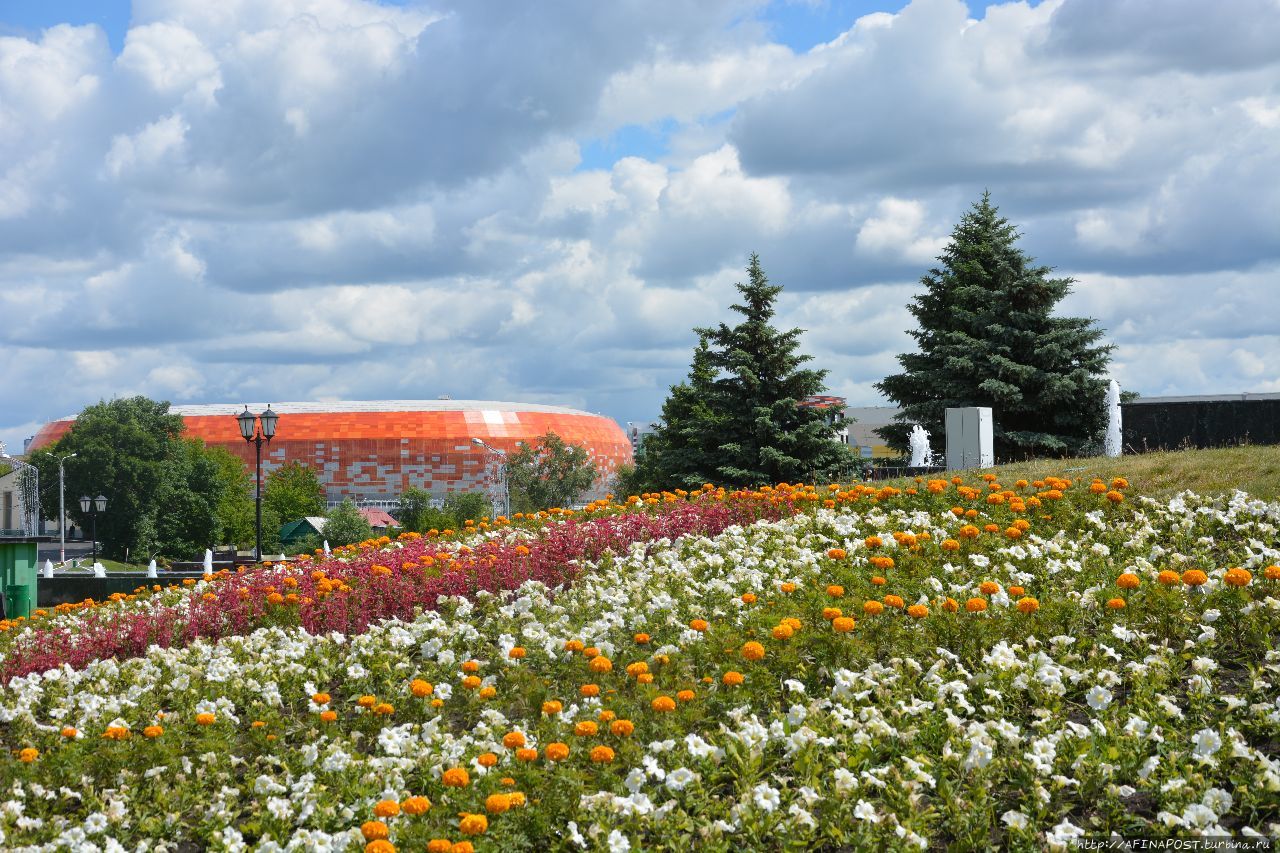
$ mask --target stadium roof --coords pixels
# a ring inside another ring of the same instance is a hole
[[[601,417],[597,414],[571,408],[530,403],[466,400],[436,400],[329,401],[285,402],[270,404],[273,411],[281,415],[295,414],[476,411],[503,411],[588,416]],[[173,404],[169,409],[170,414],[195,417],[204,416],[235,415],[244,409],[245,403]],[[252,412],[266,407],[265,403],[248,404]],[[77,415],[67,415],[58,421],[74,420]]]

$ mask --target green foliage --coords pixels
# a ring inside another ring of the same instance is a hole
[[[507,461],[507,474],[513,511],[529,512],[554,507],[567,507],[578,501],[582,494],[592,487],[597,478],[597,470],[584,447],[567,444],[552,430],[533,443],[523,445],[519,451],[510,455]]]
[[[58,507],[58,457],[76,453],[64,464],[66,505],[70,519],[88,533],[93,531],[92,515],[81,511],[79,497],[103,495],[108,499],[107,510],[97,516],[97,536],[101,552],[119,560],[127,554],[141,559],[174,542],[165,542],[165,536],[208,530],[214,525],[198,517],[213,515],[203,500],[180,500],[175,507],[163,502],[173,498],[177,483],[187,479],[192,455],[179,438],[184,426],[181,417],[168,414],[168,403],[138,397],[103,402],[84,408],[67,434],[52,446],[33,453],[30,460],[40,471],[42,506]],[[195,512],[196,519],[164,519],[162,532],[161,516],[180,515],[186,512]],[[200,472],[194,479],[207,481],[207,472]],[[201,545],[213,544],[211,538]]]
[[[294,461],[287,463],[269,474],[265,479],[263,494],[264,512],[269,508],[282,523],[309,516],[319,516],[324,514],[326,506],[324,490],[314,469],[302,463]]]
[[[255,540],[255,521],[256,517],[252,478],[241,458],[220,447],[204,447],[204,454],[216,470],[216,476],[220,485],[220,495],[216,509],[220,532],[219,542],[241,548],[251,547]],[[272,529],[264,507],[264,552]],[[274,530],[274,538],[278,545],[278,523]]]
[[[463,493],[451,493],[445,497],[443,512],[452,519],[455,527],[460,526],[467,520],[479,521],[487,519],[492,515],[493,505],[485,494],[478,492],[467,492]]]
[[[492,512],[492,506],[488,497],[484,493],[475,492],[448,494],[440,507],[434,506],[431,494],[425,490],[412,486],[400,496],[396,517],[406,531],[426,532],[430,530],[460,529],[468,519],[478,521],[489,518]]]
[[[431,493],[418,487],[410,487],[400,495],[397,509],[394,515],[406,531],[425,532],[435,525],[426,523],[437,510],[433,506]]]
[[[730,307],[744,318],[738,325],[696,329],[699,339],[687,381],[672,388],[656,431],[647,437],[629,486],[646,490],[681,487],[692,488],[707,482],[736,486],[819,479],[852,470],[857,464],[848,448],[834,440],[834,428],[822,411],[796,405],[804,398],[824,392],[826,371],[801,367],[812,357],[798,352],[801,329],[780,331],[771,325],[782,286],[770,284],[754,252],[748,266],[748,282],[736,285],[744,301]]]
[[[329,542],[331,547],[351,544],[363,541],[373,536],[373,531],[368,521],[362,516],[354,503],[348,499],[328,512],[322,537]]]
[[[903,409],[895,424],[877,431],[893,448],[905,451],[912,422],[923,425],[940,445],[944,438],[945,408],[979,406],[992,408],[995,454],[1002,459],[1081,453],[1095,446],[1106,423],[1104,377],[1113,347],[1096,345],[1104,334],[1091,319],[1054,317],[1053,308],[1070,292],[1071,278],[1050,278],[1051,267],[1039,266],[1015,245],[1020,235],[991,203],[987,192],[959,222],[937,266],[920,280],[926,289],[908,305],[920,328],[911,332],[919,351],[897,357],[905,372],[887,377],[876,386]]]

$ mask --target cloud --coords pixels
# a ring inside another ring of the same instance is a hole
[[[0,437],[17,447],[33,425],[110,396],[139,393],[181,401],[412,397],[501,398],[575,405],[626,420],[649,420],[688,368],[694,328],[727,320],[749,252],[758,251],[770,279],[785,286],[778,323],[808,329],[802,340],[833,388],[856,404],[880,402],[873,386],[911,345],[908,304],[962,212],[987,188],[1037,259],[1079,279],[1063,311],[1096,317],[1116,345],[1116,374],[1145,395],[1270,389],[1280,347],[1267,319],[1279,313],[1280,101],[1276,0],[1230,0],[1207,12],[1192,2],[1069,0],[989,5],[977,20],[961,0],[914,0],[899,11],[846,20],[808,52],[772,41],[764,0],[386,4],[357,0],[138,0],[119,56],[96,27],[57,26],[30,38],[0,38]],[[620,150],[612,163],[594,153],[644,127],[662,153]]]

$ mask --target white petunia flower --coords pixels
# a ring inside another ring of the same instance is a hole
[[[1110,690],[1100,686],[1095,686],[1086,693],[1086,700],[1090,707],[1098,711],[1105,710],[1111,703],[1113,699],[1113,695]]]
[[[752,790],[753,802],[756,807],[767,812],[773,812],[779,807],[781,800],[779,792],[774,788],[766,783],[762,783],[755,786]]]

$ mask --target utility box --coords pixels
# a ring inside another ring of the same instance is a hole
[[[0,587],[2,587],[5,618],[11,619],[21,616],[30,618],[37,599],[37,544],[33,542],[0,542]]]
[[[946,447],[946,464],[948,469],[957,470],[992,467],[994,463],[993,444],[993,426],[992,409],[985,407],[966,407],[962,408],[947,408],[945,412]]]

